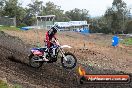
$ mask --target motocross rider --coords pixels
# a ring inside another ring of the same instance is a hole
[[[57,32],[58,28],[58,25],[54,25],[54,26],[50,28],[51,29],[46,32],[45,46],[47,47],[46,52],[48,52],[43,55],[45,56],[43,56],[45,61],[49,61],[48,57],[47,59],[46,56],[50,51],[51,49],[52,51],[51,46],[52,48],[54,44],[52,42],[53,37],[56,41],[57,40],[56,36],[55,36]]]

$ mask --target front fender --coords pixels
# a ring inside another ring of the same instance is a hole
[[[71,46],[67,45],[62,45],[61,48],[73,48]]]

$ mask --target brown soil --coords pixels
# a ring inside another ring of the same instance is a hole
[[[91,84],[79,85],[77,81],[78,81],[77,66],[75,69],[71,70],[66,70],[62,68],[60,63],[59,62],[51,64],[44,64],[42,68],[38,69],[31,68],[28,64],[28,56],[30,48],[35,46],[37,42],[40,42],[40,45],[43,46],[43,40],[45,32],[45,31],[42,30],[36,31],[38,30],[20,31],[11,31],[7,30],[9,31],[0,32],[0,52],[1,57],[0,68],[0,77],[5,78],[10,83],[14,84],[16,83],[21,85],[25,88],[77,88],[113,88],[117,87],[124,88],[130,88],[132,87],[132,83],[128,84]],[[111,36],[113,35],[107,35],[93,34],[86,36],[84,36],[80,34],[69,32],[63,33],[65,32],[60,32],[58,35],[59,40],[61,44],[67,44],[73,46],[73,49],[69,50],[75,54],[78,60],[78,64],[82,64],[86,69],[88,74],[103,74],[130,73],[131,75],[132,69],[132,58],[131,60],[132,54],[132,46],[128,47],[121,45],[115,48],[110,46],[111,44]],[[16,61],[11,61],[12,57]],[[37,31],[39,35],[38,37],[37,35]],[[85,48],[84,46],[85,43]]]

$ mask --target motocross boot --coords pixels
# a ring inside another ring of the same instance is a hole
[[[44,52],[43,59],[43,60],[47,62],[48,61],[50,60],[46,58],[48,54],[47,51],[45,54]]]
[[[43,56],[43,60],[47,62],[48,61],[50,60],[48,59],[47,58],[47,57],[49,50],[47,47]]]

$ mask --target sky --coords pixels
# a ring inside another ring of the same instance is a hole
[[[107,8],[112,6],[112,4],[113,0],[37,0],[39,1],[43,1],[44,3],[44,4],[49,1],[54,2],[55,5],[61,6],[61,9],[65,11],[67,11],[71,10],[75,8],[82,9],[87,9],[89,12],[89,14],[91,17],[102,16],[105,12]],[[132,8],[132,0],[122,0],[127,4],[128,8],[130,8]],[[27,4],[31,3],[31,0],[20,0],[23,4],[24,8]],[[131,9],[131,13],[132,13],[132,9]]]

